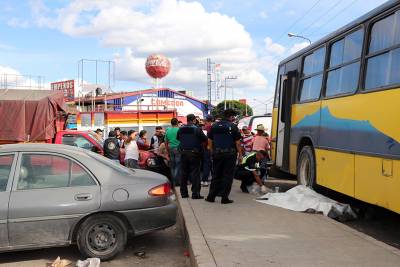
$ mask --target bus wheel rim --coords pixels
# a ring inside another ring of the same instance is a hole
[[[310,169],[310,162],[308,158],[306,157],[305,156],[301,162],[300,171],[300,181],[302,185],[309,186],[310,184],[310,178],[311,180],[310,174],[311,176]]]

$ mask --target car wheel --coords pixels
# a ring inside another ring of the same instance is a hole
[[[310,146],[304,146],[301,151],[298,158],[297,165],[297,176],[298,184],[300,185],[304,185],[311,188],[315,188],[316,182],[316,177],[315,158],[313,148]]]
[[[80,225],[77,236],[77,244],[80,251],[83,255],[89,258],[97,257],[103,261],[111,259],[124,250],[127,240],[127,229],[125,225],[118,217],[108,214],[97,214],[89,217]]]

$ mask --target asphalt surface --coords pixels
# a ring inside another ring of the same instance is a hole
[[[350,204],[353,209],[358,215],[358,219],[351,221],[341,222],[356,230],[372,237],[387,244],[400,249],[400,214],[395,213],[354,199],[336,192],[322,188],[317,189],[317,191],[326,196],[340,202]],[[278,186],[281,192],[285,192],[296,185],[296,181],[292,179],[271,179],[267,184],[267,186],[273,189]]]
[[[152,267],[156,266],[175,267],[184,267],[189,266],[189,258],[185,255],[187,250],[185,246],[184,238],[181,231],[181,225],[178,223],[177,225],[164,230],[141,236],[130,239],[124,252],[111,261],[101,263],[101,267],[137,266]],[[77,259],[84,260],[80,254],[76,246],[69,246],[71,247],[46,249],[17,252],[0,253],[0,266],[5,267],[15,267],[19,266],[30,267],[42,267],[47,266],[59,256],[63,259],[68,259],[74,263],[69,266],[75,266]]]

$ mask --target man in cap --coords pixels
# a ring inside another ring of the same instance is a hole
[[[253,145],[253,151],[266,151],[268,156],[268,153],[268,152],[270,148],[269,141],[268,137],[265,136],[265,129],[263,125],[259,124],[256,129],[257,130],[257,134],[254,138]],[[267,155],[263,160],[260,165],[260,175],[262,180],[267,173],[268,157]]]
[[[241,136],[238,128],[233,122],[237,113],[231,109],[224,110],[224,117],[221,121],[214,123],[208,135],[209,141],[209,148],[212,149],[213,156],[213,175],[208,196],[207,196],[206,201],[211,202],[215,202],[216,195],[221,195],[221,204],[227,204],[234,202],[228,198],[231,190],[237,157],[239,157],[240,162],[242,158],[242,152],[240,144],[240,140]]]
[[[257,133],[253,141],[253,146],[252,150],[255,151],[259,151],[261,150],[268,151],[270,147],[269,144],[268,139],[264,136],[265,130],[263,124],[258,124],[256,129]]]
[[[187,125],[180,128],[177,133],[177,140],[179,140],[179,149],[181,153],[181,178],[180,191],[182,198],[186,198],[189,196],[187,187],[188,179],[192,182],[191,192],[192,190],[192,199],[203,199],[204,197],[200,195],[201,186],[200,181],[200,166],[203,148],[203,143],[207,142],[207,137],[200,128],[195,125],[196,121],[196,118],[194,114],[188,114],[187,117]]]

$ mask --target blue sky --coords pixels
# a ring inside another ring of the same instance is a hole
[[[301,1],[287,0],[274,1],[270,0],[181,1],[171,0],[119,0],[113,1],[95,0],[66,1],[62,0],[44,1],[39,0],[25,1],[0,0],[0,72],[43,75],[47,82],[60,80],[77,78],[77,61],[83,58],[111,60],[116,62],[116,91],[122,90],[126,91],[150,87],[151,81],[146,74],[143,67],[146,56],[152,53],[163,53],[171,59],[172,69],[170,75],[163,81],[166,87],[192,90],[197,97],[204,97],[206,92],[205,58],[210,57],[221,65],[222,75],[237,75],[238,79],[229,83],[234,88],[235,98],[247,98],[253,107],[261,111],[264,106],[260,103],[271,97],[275,80],[277,62],[307,44],[303,40],[287,37],[287,32],[300,33],[314,41],[349,22],[385,2],[380,0],[305,0]],[[84,78],[91,83],[92,77],[88,74]]]

